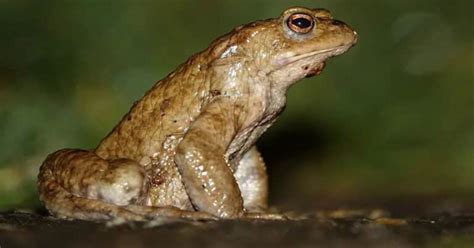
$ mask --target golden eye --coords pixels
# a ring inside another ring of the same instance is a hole
[[[313,29],[314,25],[314,20],[312,16],[307,14],[301,13],[295,13],[290,16],[287,20],[287,24],[288,28],[294,32],[301,34],[305,34],[310,32]]]

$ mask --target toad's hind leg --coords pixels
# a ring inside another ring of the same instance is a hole
[[[121,218],[127,220],[143,220],[159,216],[195,218],[204,219],[213,218],[208,214],[200,212],[184,211],[174,207],[153,207],[140,205],[142,200],[141,196],[146,194],[147,181],[144,170],[139,164],[132,160],[127,159],[105,160],[99,157],[93,152],[71,149],[64,149],[49,155],[41,167],[38,179],[38,188],[40,199],[51,213],[58,217],[91,220],[105,220],[115,218]]]
[[[68,149],[64,149],[49,155],[40,168],[40,172],[38,178],[38,188],[40,199],[51,213],[59,217],[67,218],[86,219],[94,220],[101,219],[107,219],[114,216],[128,219],[137,220],[141,219],[141,216],[119,206],[138,200],[138,196],[143,188],[144,174],[140,172],[140,167],[134,165],[132,161],[124,160],[107,161],[102,159],[92,152],[82,150]],[[129,188],[123,186],[127,183],[127,174],[132,180]]]

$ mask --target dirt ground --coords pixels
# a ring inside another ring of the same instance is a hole
[[[343,247],[474,247],[474,215],[460,214],[440,214],[433,216],[406,219],[402,218],[389,218],[384,210],[344,210],[320,212],[310,215],[305,219],[273,221],[263,220],[246,220],[198,221],[167,219],[159,219],[144,223],[100,223],[62,220],[50,217],[45,214],[19,210],[0,214],[0,248],[25,247],[148,247],[152,246],[169,247]]]

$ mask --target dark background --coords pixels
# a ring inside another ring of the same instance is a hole
[[[330,9],[335,17],[348,23],[359,33],[359,44],[346,54],[331,60],[321,76],[304,80],[290,88],[286,112],[258,143],[267,162],[271,180],[271,200],[274,205],[288,209],[302,209],[370,206],[402,207],[406,199],[433,207],[442,206],[469,208],[474,190],[474,148],[473,1],[409,0],[390,1],[346,0],[317,1],[249,0],[242,1],[214,0],[107,1],[103,0],[20,1],[0,1],[0,163],[0,210],[21,207],[33,208],[39,205],[35,186],[38,167],[47,154],[63,147],[93,148],[107,134],[129,108],[146,90],[194,53],[207,47],[212,40],[240,24],[276,16],[289,6],[323,7]]]

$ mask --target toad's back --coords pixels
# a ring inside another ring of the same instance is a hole
[[[104,138],[96,149],[96,153],[104,159],[127,158],[139,161],[147,157],[156,157],[158,153],[162,152],[163,144],[167,137],[173,136],[182,137],[192,122],[199,114],[203,106],[209,99],[209,91],[210,83],[208,79],[208,73],[200,70],[202,61],[195,56],[182,65],[178,70],[159,82],[150,90],[145,95],[140,101],[136,102],[129,112],[122,119],[119,123],[106,138]]]

